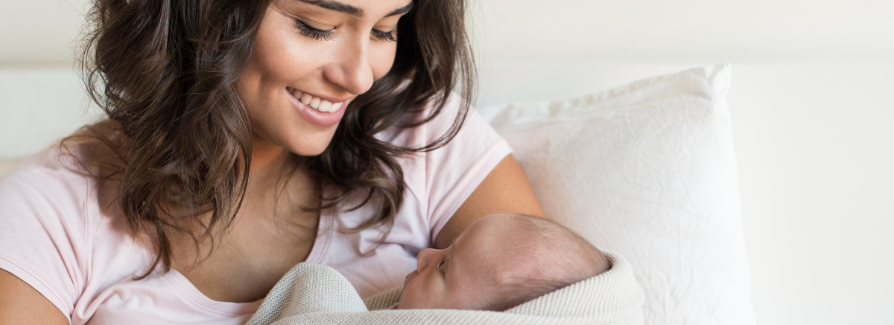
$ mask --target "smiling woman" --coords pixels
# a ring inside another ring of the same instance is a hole
[[[318,155],[327,147],[352,100],[370,89],[375,81],[385,76],[391,68],[396,52],[396,36],[399,19],[412,8],[412,2],[400,0],[365,10],[344,3],[323,1],[279,1],[272,3],[255,37],[254,58],[240,78],[238,85],[239,94],[254,119],[254,130],[260,136],[252,142],[254,146],[261,146],[268,143],[308,157]]]
[[[96,0],[90,16],[92,25],[84,43],[83,70],[88,92],[108,116],[19,164],[0,183],[0,323],[90,324],[202,322],[220,324],[245,323],[276,282],[298,262],[330,265],[346,276],[364,297],[401,284],[405,274],[416,267],[415,253],[430,247],[447,248],[476,218],[497,212],[544,215],[523,172],[510,154],[509,146],[469,107],[475,78],[465,31],[462,0],[288,0],[256,1]]]

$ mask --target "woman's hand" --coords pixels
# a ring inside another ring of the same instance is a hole
[[[545,214],[523,170],[513,156],[509,155],[505,158],[495,167],[462,205],[446,224],[437,237],[435,243],[436,248],[443,249],[449,246],[472,222],[485,215],[500,213],[518,213],[545,217]]]
[[[53,304],[32,287],[7,271],[0,269],[0,324],[34,324],[65,325],[69,324],[68,318],[61,313]]]

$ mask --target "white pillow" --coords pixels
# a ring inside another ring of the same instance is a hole
[[[743,235],[735,160],[726,97],[730,82],[730,65],[718,65],[698,68],[645,80],[610,90],[564,101],[533,103],[515,103],[479,108],[480,113],[508,140],[528,176],[548,216],[578,232],[598,246],[619,253],[630,261],[646,296],[644,308],[645,324],[755,324],[754,315],[749,301],[750,275]]]

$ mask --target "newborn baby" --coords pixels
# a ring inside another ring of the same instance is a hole
[[[476,221],[449,247],[443,250],[425,249],[418,254],[417,270],[407,276],[404,287],[392,289],[362,300],[348,280],[334,269],[323,265],[300,263],[279,281],[247,325],[284,324],[324,324],[339,323],[362,324],[413,324],[434,322],[464,324],[514,323],[525,320],[531,323],[556,324],[642,324],[643,295],[628,262],[613,253],[604,254],[577,234],[551,221],[531,216],[512,214],[498,214],[483,217]],[[549,298],[551,303],[533,306],[541,315],[518,313],[480,313],[476,311],[505,311],[523,303],[579,281],[580,286],[574,290],[560,292]],[[598,275],[605,278],[600,281],[588,281]],[[563,307],[557,314],[553,312],[558,305]]]
[[[549,220],[520,214],[496,214],[483,217],[471,224],[463,234],[450,246],[444,250],[424,249],[418,253],[417,269],[407,276],[403,292],[396,309],[457,309],[503,311],[540,296],[574,283],[600,274],[612,268],[607,259],[599,250],[585,239],[568,229]]]

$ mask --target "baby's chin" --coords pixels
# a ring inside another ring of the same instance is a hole
[[[418,299],[413,299],[415,297],[403,295],[399,301],[393,308],[394,309],[406,310],[407,309],[434,309],[439,308],[434,306],[427,306],[426,303]]]

